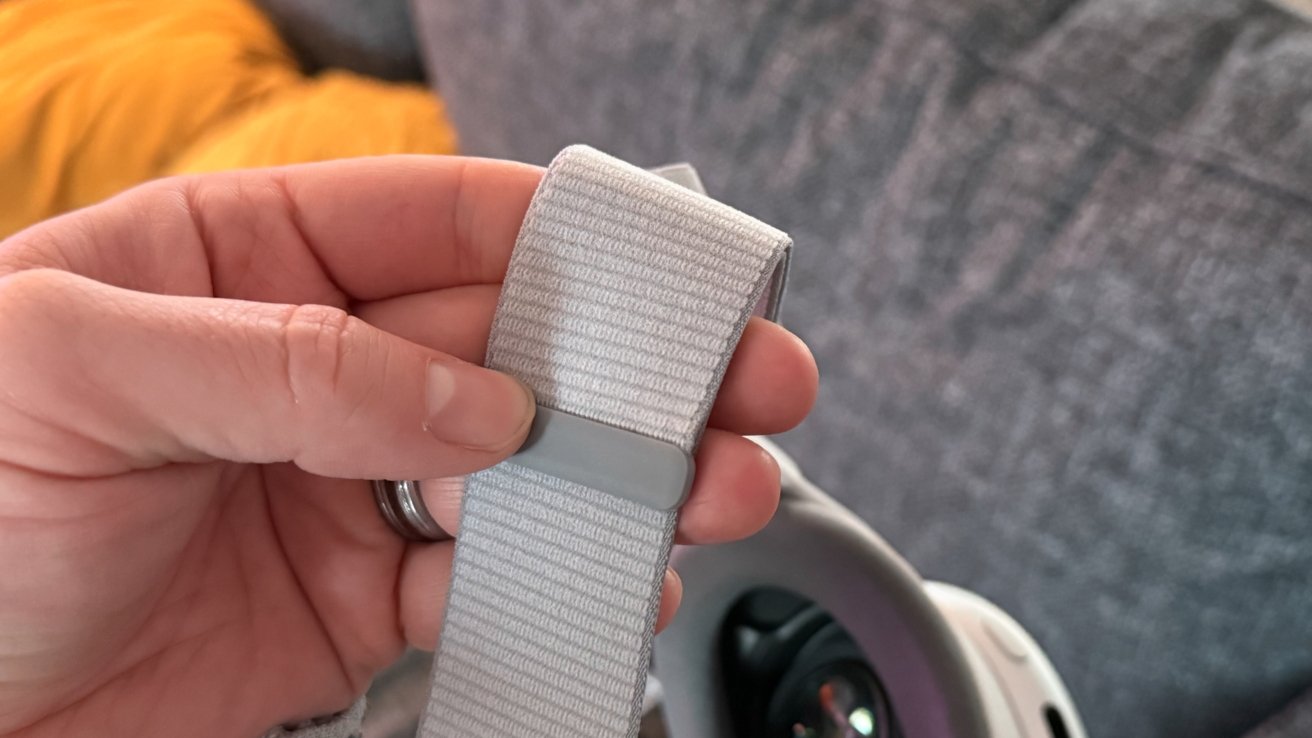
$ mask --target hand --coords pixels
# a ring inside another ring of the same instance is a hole
[[[30,229],[0,244],[0,731],[29,736],[131,735],[256,736],[273,725],[342,710],[409,644],[431,650],[437,638],[453,544],[408,545],[384,524],[364,479],[447,478],[493,465],[518,447],[532,418],[532,398],[518,382],[480,363],[508,254],[542,170],[510,163],[452,158],[395,157],[164,180]],[[739,434],[779,432],[800,422],[815,396],[817,371],[804,345],[780,327],[753,320],[734,357],[698,455],[698,474],[678,530],[683,543],[717,542],[746,536],[765,524],[778,501],[778,472],[771,458]],[[459,485],[433,485],[428,501],[443,526],[454,529]],[[662,619],[668,619],[681,594],[677,576],[666,582]]]

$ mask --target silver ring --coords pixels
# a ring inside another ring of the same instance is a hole
[[[427,508],[420,493],[420,482],[411,480],[396,481],[388,480],[373,480],[372,485],[376,504],[383,518],[396,533],[408,540],[427,542],[437,542],[455,538],[434,520]]]

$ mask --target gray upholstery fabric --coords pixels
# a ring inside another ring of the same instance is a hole
[[[544,162],[566,143],[585,141],[642,165],[682,159],[696,163],[713,195],[792,233],[798,244],[785,320],[816,349],[824,377],[817,413],[782,442],[812,478],[864,516],[927,575],[967,586],[998,602],[1032,630],[1064,674],[1094,737],[1238,736],[1312,684],[1312,180],[1312,28],[1272,5],[1238,0],[772,0],[575,3],[555,0],[418,1],[422,42],[468,153]]]
[[[303,66],[310,71],[331,67],[348,69],[363,74],[394,80],[418,80],[424,78],[407,0],[254,0],[274,22],[282,36],[296,52]]]

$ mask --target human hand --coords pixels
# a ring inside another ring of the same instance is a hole
[[[365,479],[441,479],[491,466],[517,449],[532,419],[532,398],[514,379],[479,367],[507,258],[542,170],[517,164],[454,158],[390,157],[159,181],[20,233],[0,245],[0,733],[28,736],[119,735],[256,736],[271,726],[344,709],[407,644],[434,648],[453,551],[453,543],[407,544],[382,522]],[[681,542],[702,543],[745,537],[765,524],[778,501],[778,471],[772,459],[740,434],[778,432],[799,423],[815,397],[816,369],[804,345],[780,327],[753,319],[732,361],[698,454],[698,474],[678,527]],[[444,528],[456,528],[459,485],[429,484],[426,501]],[[661,613],[667,620],[680,597],[677,577],[669,576]]]

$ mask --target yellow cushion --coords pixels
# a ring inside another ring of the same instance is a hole
[[[386,84],[346,72],[332,71],[273,96],[213,128],[184,151],[168,169],[178,173],[222,170],[227,168],[265,166],[390,153],[416,153],[449,154],[456,150],[455,132],[443,117],[441,104],[427,88],[419,85]]]
[[[454,133],[442,117],[440,103],[422,86],[381,83],[340,72],[304,78],[292,54],[260,11],[244,0],[2,0],[0,8],[0,238],[40,219],[103,199],[127,187],[167,173],[274,164],[359,155],[404,152],[454,152]]]

